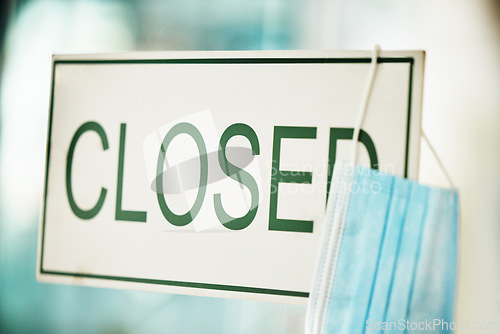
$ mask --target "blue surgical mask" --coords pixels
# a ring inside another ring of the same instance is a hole
[[[350,163],[335,163],[332,186],[322,229],[322,235],[306,318],[306,333],[362,334],[367,333],[452,333],[456,326],[453,320],[457,280],[458,252],[458,195],[456,190],[431,187],[404,178],[381,173],[375,170],[355,165],[357,158],[357,142],[353,142],[353,149]],[[372,59],[372,68],[357,120],[353,138],[358,138],[365,114],[377,67],[378,47],[375,47]],[[424,137],[450,182],[450,178],[423,132]]]
[[[453,321],[457,271],[457,249],[458,201],[456,191],[425,186],[410,180],[381,173],[372,169],[344,164],[337,164],[334,171],[333,188],[325,219],[323,239],[308,312],[307,333],[359,334],[366,333],[451,333],[455,325]]]

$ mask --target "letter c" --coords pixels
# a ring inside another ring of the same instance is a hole
[[[68,152],[66,162],[66,190],[70,206],[74,214],[79,218],[88,220],[96,216],[102,207],[108,190],[102,187],[99,198],[95,206],[88,210],[81,209],[76,203],[73,194],[71,179],[73,158],[76,145],[81,135],[88,131],[95,131],[100,137],[103,149],[103,150],[107,150],[109,146],[106,134],[102,126],[95,122],[91,121],[85,123],[78,128],[72,139]]]

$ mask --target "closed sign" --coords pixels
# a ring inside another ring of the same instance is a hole
[[[41,281],[140,289],[200,295],[305,303],[309,293],[333,167],[336,161],[349,159],[355,120],[370,67],[370,52],[281,51],[277,52],[214,52],[140,53],[92,56],[54,56],[43,210],[40,233],[38,275]],[[383,52],[360,139],[360,163],[392,174],[416,178],[418,165],[424,52]]]

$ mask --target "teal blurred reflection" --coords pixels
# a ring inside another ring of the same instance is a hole
[[[37,247],[38,222],[44,171],[45,147],[51,59],[52,53],[81,53],[132,50],[158,50],[270,49],[294,48],[293,34],[296,11],[295,1],[272,0],[242,1],[153,1],[63,1],[35,0],[22,2],[11,17],[6,39],[1,91],[1,112],[0,245],[0,333],[285,333],[302,332],[305,307],[235,300],[59,285],[37,283],[35,278]]]

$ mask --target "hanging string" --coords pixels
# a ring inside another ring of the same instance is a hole
[[[424,140],[430,149],[435,158],[446,177],[449,183],[452,188],[456,188],[450,176],[436,151],[431,143],[428,138],[423,129],[421,131],[421,135]]]
[[[378,57],[381,50],[380,46],[377,43],[372,50],[371,62],[371,66],[369,78],[366,84],[356,121],[353,134],[351,161],[351,165],[353,166],[357,163],[359,148],[359,136],[366,114],[378,67]],[[456,188],[450,176],[436,151],[422,128],[421,135],[433,154],[451,187]]]
[[[381,50],[380,46],[377,43],[374,47],[372,51],[371,64],[370,75],[365,88],[363,95],[362,100],[355,125],[354,129],[353,138],[353,149],[351,157],[351,163],[353,166],[356,164],[358,156],[358,142],[359,136],[365,117],[370,97],[374,83],[377,70],[378,66],[378,56]]]

